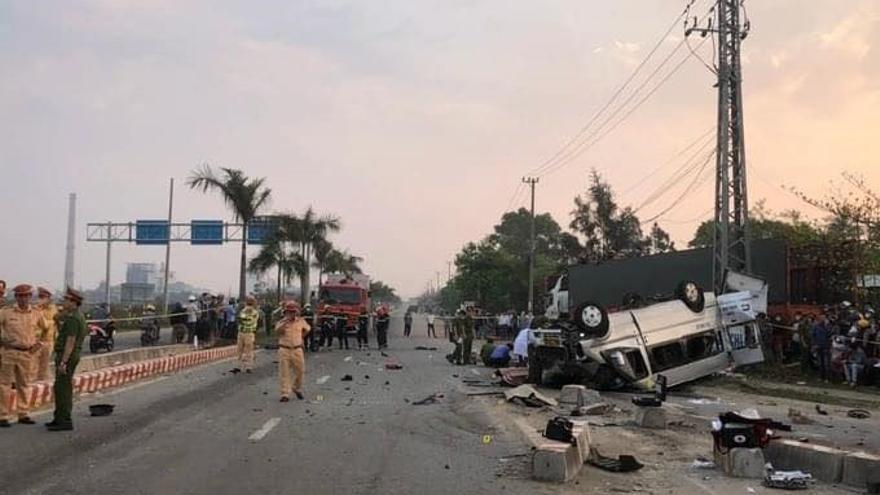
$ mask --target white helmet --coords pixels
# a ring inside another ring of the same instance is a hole
[[[196,301],[196,297],[194,295],[190,295],[188,299],[188,301],[192,302]]]
[[[844,301],[841,303],[841,307],[844,308],[848,308],[852,306],[852,304],[848,301]]]

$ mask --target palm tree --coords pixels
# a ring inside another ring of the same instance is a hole
[[[249,264],[249,271],[258,274],[263,274],[275,267],[277,274],[277,299],[280,304],[283,294],[282,283],[289,284],[294,275],[301,277],[304,270],[305,262],[300,252],[291,250],[292,246],[300,244],[300,238],[299,219],[293,214],[286,213],[272,216],[276,227],[267,239],[257,256],[252,259]]]
[[[322,240],[326,240],[327,235],[332,232],[338,232],[341,228],[341,223],[339,219],[332,215],[317,216],[311,205],[299,219],[299,233],[301,253],[307,268],[311,266],[312,260],[312,251],[314,246]],[[310,293],[310,269],[305,269],[300,277],[301,281],[302,302],[304,304],[308,302]]]
[[[312,266],[318,270],[319,277],[318,278],[318,287],[320,292],[323,282],[323,275],[326,269],[327,263],[329,259],[329,256],[334,250],[332,243],[326,239],[322,239],[314,243],[314,256],[315,260]]]
[[[341,251],[334,249],[328,255],[325,269],[327,273],[341,273],[348,277],[356,273],[363,273],[359,264],[364,260],[360,257],[352,255],[346,251]]]
[[[226,204],[232,211],[234,220],[243,223],[242,232],[239,289],[239,296],[242,300],[246,297],[247,237],[248,227],[261,210],[268,202],[272,191],[264,186],[265,178],[248,178],[241,170],[226,168],[220,168],[222,175],[216,175],[214,171],[209,165],[205,164],[201,169],[194,170],[186,183],[193,189],[200,189],[204,192],[213,191],[218,191]]]

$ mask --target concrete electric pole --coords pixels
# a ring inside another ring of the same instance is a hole
[[[730,271],[751,273],[750,239],[748,213],[746,165],[744,139],[741,65],[740,60],[740,46],[750,30],[750,23],[744,12],[741,0],[717,0],[715,7],[715,26],[710,22],[705,28],[693,26],[686,30],[685,36],[695,32],[702,36],[717,35],[718,55],[717,80],[718,94],[716,168],[716,186],[714,228],[713,284],[716,295],[725,292],[726,275]]]
[[[530,241],[529,264],[529,276],[528,307],[528,312],[533,315],[534,303],[534,278],[535,256],[535,185],[538,183],[539,179],[535,177],[525,178],[521,180],[530,186],[531,192],[531,201],[530,214],[531,218],[530,227]]]
[[[70,193],[69,198],[69,211],[67,237],[64,277],[64,289],[68,288],[75,288],[75,238],[76,222],[76,193]]]

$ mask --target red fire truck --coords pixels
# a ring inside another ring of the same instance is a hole
[[[363,274],[354,274],[350,276],[339,274],[329,274],[326,281],[322,285],[318,295],[317,312],[318,321],[322,323],[329,319],[339,320],[340,318],[344,319],[346,333],[355,334],[361,325],[367,326],[369,322],[369,313],[371,305],[369,294],[370,277]]]

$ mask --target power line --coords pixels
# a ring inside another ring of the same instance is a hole
[[[708,129],[684,148],[675,153],[674,155],[660,165],[656,167],[647,175],[623,191],[619,193],[618,197],[624,196],[639,187],[655,175],[661,170],[671,164],[677,159],[689,151],[700,142],[703,141],[715,131],[714,126]]]
[[[699,159],[707,148],[712,144],[712,140],[710,139],[697,149],[693,153],[667,180],[662,183],[650,194],[642,202],[634,211],[636,213],[659,199],[675,185],[683,180],[695,170],[699,163]]]
[[[613,93],[611,97],[574,136],[561,148],[556,153],[530,172],[530,174],[537,174],[544,168],[556,161],[570,147],[582,137],[598,119],[617,99],[629,85],[662,45],[669,35],[676,27],[680,21],[688,15],[689,11],[695,0],[691,0],[679,16],[678,15],[669,27],[655,44],[652,49],[638,65],[618,89]]]
[[[650,223],[660,218],[677,206],[697,187],[706,181],[700,181],[703,172],[715,154],[714,148],[707,156],[693,180],[676,200],[658,214],[641,223]]]
[[[546,169],[545,171],[539,174],[539,177],[545,176],[556,171],[569,164],[594,146],[623,123],[667,82],[693,55],[689,53],[678,62],[660,81],[617,121],[608,128],[598,131],[594,134],[595,138],[591,141],[587,140],[583,142],[581,148],[570,154],[563,161],[560,161]],[[700,44],[701,45],[705,42],[705,38]]]

